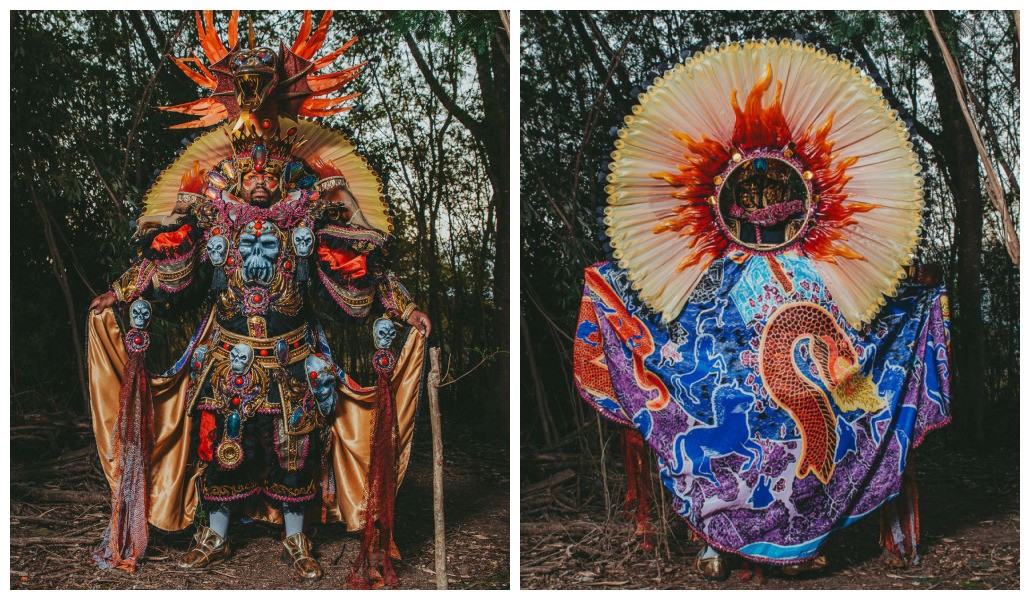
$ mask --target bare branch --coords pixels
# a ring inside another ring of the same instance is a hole
[[[987,177],[989,196],[1002,221],[1004,242],[1010,257],[1015,265],[1019,265],[1019,241],[1010,216],[1001,184],[991,162],[980,133],[974,122],[967,103],[963,93],[963,81],[959,65],[957,64],[940,32],[931,10],[924,10],[925,17],[939,46],[948,69],[962,112],[973,138]]]

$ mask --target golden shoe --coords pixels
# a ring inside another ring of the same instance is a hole
[[[231,555],[231,549],[229,543],[212,530],[200,525],[194,537],[192,546],[179,562],[179,568],[187,570],[204,570],[214,563],[227,558]]]
[[[820,555],[808,561],[797,564],[786,565],[782,567],[782,573],[786,576],[796,576],[808,572],[814,572],[823,570],[828,565],[828,561],[825,556]]]
[[[702,557],[703,551],[696,556],[695,567],[704,579],[712,581],[722,581],[729,577],[729,573],[726,558],[722,555],[706,558]]]
[[[312,545],[311,540],[302,532],[301,532],[288,537],[282,542],[284,547],[283,561],[292,565],[297,575],[303,579],[316,580],[323,578],[323,571],[311,553]]]

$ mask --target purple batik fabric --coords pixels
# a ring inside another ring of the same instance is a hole
[[[634,297],[623,272],[607,262],[589,268],[576,341],[576,381],[582,397],[609,419],[636,428],[656,454],[663,483],[672,494],[674,509],[713,546],[757,561],[786,564],[812,558],[829,535],[868,514],[899,493],[909,452],[928,432],[949,422],[950,385],[947,299],[942,289],[904,283],[871,325],[856,331],[844,321],[807,258],[782,255],[718,263],[717,278],[705,282],[708,293],[701,301],[689,303],[677,320],[664,325]],[[853,364],[840,363],[867,380],[877,402],[857,409],[833,399],[841,381],[824,381],[825,359],[801,324],[790,358],[809,395],[832,406],[833,435],[821,446],[832,455],[832,466],[819,474],[798,471],[805,449],[800,421],[773,398],[770,382],[763,381],[759,351],[773,314],[794,304],[818,312],[845,343]],[[768,276],[772,259],[789,280],[788,285]],[[596,365],[604,367],[607,376],[598,375]]]

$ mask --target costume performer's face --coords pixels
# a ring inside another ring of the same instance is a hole
[[[241,197],[248,203],[262,208],[266,208],[279,201],[281,194],[280,183],[278,177],[270,171],[253,171],[247,173],[243,176],[240,188]]]

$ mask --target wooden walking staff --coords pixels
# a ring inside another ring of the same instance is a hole
[[[447,589],[446,552],[445,527],[443,501],[443,456],[441,423],[439,403],[440,371],[440,347],[430,348],[430,356],[431,368],[428,379],[428,387],[432,440],[433,472],[433,481],[435,548],[435,566],[437,589]]]

